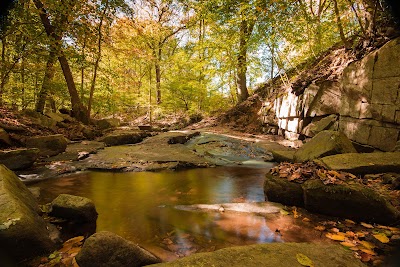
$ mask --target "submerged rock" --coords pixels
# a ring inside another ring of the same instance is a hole
[[[60,134],[56,134],[58,135],[41,136],[33,137],[26,140],[26,146],[29,148],[38,148],[40,151],[40,156],[53,156],[63,152],[66,150],[68,142],[64,136]]]
[[[334,131],[322,131],[296,151],[294,155],[294,160],[297,162],[304,162],[319,158],[326,156],[345,153],[355,153],[356,151],[350,140],[346,137],[343,133]]]
[[[318,161],[324,165],[329,169],[335,170],[339,170],[357,174],[367,174],[387,172],[393,172],[400,173],[400,152],[375,152],[373,153],[349,153],[345,154],[335,155],[324,157],[318,160]]]
[[[51,239],[45,222],[38,214],[40,210],[33,195],[19,179],[14,173],[2,165],[0,165],[0,257],[0,262],[6,266],[13,266],[20,261],[49,252],[55,249],[55,244]]]
[[[246,246],[226,248],[211,252],[194,254],[187,257],[170,262],[153,265],[154,266],[170,266],[183,267],[189,266],[238,267],[261,267],[276,267],[301,266],[296,257],[299,253],[307,256],[315,266],[334,267],[342,266],[351,267],[366,267],[363,263],[354,257],[351,252],[337,245],[327,245],[300,243],[270,243],[268,244],[262,244]]]
[[[35,162],[39,155],[40,150],[36,148],[32,148],[30,149],[20,149],[4,151],[0,151],[0,164],[3,164],[8,168],[12,170],[19,170],[28,168],[32,166]]]
[[[137,245],[117,235],[110,232],[102,231],[104,232],[99,232],[89,237],[85,242],[81,250],[76,257],[76,260],[80,267],[90,267],[94,266],[99,267],[126,267],[124,266],[136,267],[143,266],[162,262],[159,258]]]
[[[183,205],[178,205],[174,207],[177,209],[191,211],[227,211],[247,213],[268,214],[279,213],[281,209],[280,204],[275,204],[263,202],[253,202],[251,203],[233,203],[211,204],[205,204]]]
[[[51,216],[63,218],[74,221],[85,222],[96,222],[98,214],[95,207],[93,201],[87,198],[83,197],[65,194],[61,194],[50,203],[52,208],[50,214]]]

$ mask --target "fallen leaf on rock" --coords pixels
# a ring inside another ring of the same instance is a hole
[[[356,234],[355,233],[351,231],[347,231],[345,234],[347,238],[348,237],[352,238],[356,237]]]
[[[353,247],[354,247],[357,245],[353,243],[348,241],[343,241],[345,242],[341,242],[340,244],[346,247],[350,247],[348,248]]]
[[[308,218],[306,217],[301,220],[305,222],[309,222],[312,221]]]
[[[337,233],[341,231],[337,228],[331,228],[330,231],[334,233]]]
[[[359,250],[367,254],[375,256],[376,254],[373,250],[362,248]]]
[[[380,234],[374,234],[373,237],[374,237],[382,243],[388,243],[390,241],[388,237],[384,234],[382,233],[378,233]]]
[[[361,238],[365,237],[367,233],[366,233],[362,231],[358,231],[360,232],[356,232],[355,235],[360,238]]]
[[[347,224],[351,224],[352,225],[357,224],[355,222],[349,219],[345,219],[345,223]]]
[[[303,266],[314,267],[314,265],[311,259],[305,255],[301,253],[297,253],[296,256],[298,262]]]
[[[367,253],[361,253],[361,261],[366,262],[370,261],[372,259],[372,255]]]
[[[345,236],[343,235],[329,233],[328,232],[325,236],[330,239],[337,241],[345,241]]]
[[[359,223],[364,227],[369,229],[373,229],[375,227],[373,225],[363,222]]]
[[[280,209],[280,214],[285,216],[289,214],[289,212],[283,209]]]
[[[315,227],[313,228],[319,231],[325,231],[326,229],[326,227],[321,225]]]
[[[371,243],[367,241],[360,241],[359,243],[363,246],[368,249],[372,249],[375,248],[374,244]]]

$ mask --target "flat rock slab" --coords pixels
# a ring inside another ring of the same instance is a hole
[[[251,203],[233,203],[211,204],[206,204],[184,205],[179,205],[174,207],[177,209],[191,211],[211,211],[236,212],[249,213],[264,214],[268,214],[279,213],[282,207],[280,204],[267,202],[255,202]]]
[[[400,152],[376,152],[374,153],[350,153],[335,155],[324,157],[317,161],[321,163],[327,167],[328,169],[344,171],[356,174],[369,174],[387,172],[393,172],[400,173]]]
[[[305,255],[313,261],[314,266],[335,267],[341,266],[352,267],[366,267],[363,263],[354,257],[351,252],[337,245],[325,245],[301,243],[272,243],[268,244],[264,244],[226,248],[213,252],[193,254],[187,257],[170,262],[153,265],[151,266],[166,266],[183,267],[189,266],[238,267],[261,267],[275,267],[302,266],[297,260],[296,254],[300,253]]]
[[[46,159],[44,160],[48,162],[57,161],[77,161],[89,156],[89,154],[93,154],[97,153],[98,150],[104,149],[105,145],[103,142],[91,141],[84,141],[80,142],[74,143],[68,145],[64,153],[59,154],[55,156]]]
[[[345,153],[351,153],[356,152],[356,150],[349,139],[341,132],[331,131],[323,131],[319,133],[308,142],[298,149],[294,155],[294,160],[297,162],[304,162],[312,160],[326,156]]]
[[[33,137],[27,139],[26,142],[26,146],[29,148],[38,148],[40,151],[39,155],[42,156],[54,156],[65,151],[68,143],[64,136],[60,134],[56,134],[58,135],[41,136]]]
[[[113,170],[128,171],[156,171],[168,169],[181,169],[191,167],[206,167],[213,164],[203,157],[199,156],[182,144],[168,144],[169,140],[175,136],[182,136],[181,132],[166,132],[146,139],[142,142],[137,144],[107,147],[96,154],[92,155],[88,158],[77,163],[77,168],[82,169]]]

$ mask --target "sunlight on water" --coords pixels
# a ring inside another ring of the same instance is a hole
[[[94,201],[99,215],[97,223],[97,231],[111,231],[145,247],[165,260],[169,260],[196,252],[209,251],[228,246],[270,242],[295,241],[303,241],[312,238],[306,230],[303,235],[299,234],[299,226],[293,223],[293,219],[289,216],[283,216],[278,213],[272,214],[259,214],[232,212],[206,211],[177,209],[176,205],[209,204],[236,202],[264,202],[263,181],[268,168],[224,167],[219,168],[197,169],[175,172],[110,173],[102,172],[92,172],[43,181],[33,186],[41,188],[41,203],[49,202],[60,193],[65,193],[88,197]]]

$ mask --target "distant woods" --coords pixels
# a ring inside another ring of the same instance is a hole
[[[351,50],[360,39],[373,43],[382,36],[393,34],[396,26],[388,11],[398,11],[398,4],[390,7],[378,0],[295,0],[291,1],[275,0],[178,0],[104,0],[96,1],[16,0],[9,11],[12,1],[1,1],[2,27],[0,33],[0,104],[17,109],[34,109],[40,112],[50,109],[69,108],[77,119],[88,124],[90,117],[127,113],[133,118],[144,115],[162,116],[167,113],[212,114],[226,109],[247,98],[260,82],[279,76],[311,57],[315,58],[334,44],[340,42]],[[8,11],[8,20],[3,19]]]

